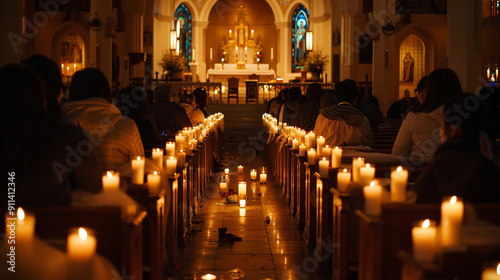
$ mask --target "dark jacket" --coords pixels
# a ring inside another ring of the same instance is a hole
[[[296,108],[290,124],[290,125],[299,127],[307,131],[312,131],[314,128],[320,109],[321,109],[319,101],[310,100],[303,103],[299,103]]]
[[[149,114],[151,116],[155,119],[156,124],[159,131],[168,131],[174,134],[181,130],[185,127],[191,127],[191,122],[186,112],[186,110],[177,104],[172,102],[161,102],[157,103],[154,103],[151,107]]]

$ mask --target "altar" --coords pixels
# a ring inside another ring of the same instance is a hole
[[[269,64],[245,64],[245,69],[237,69],[237,63],[224,63],[224,66],[220,63],[215,63],[214,68],[207,71],[207,78],[212,82],[220,82],[227,85],[227,79],[231,77],[235,77],[239,79],[240,86],[245,86],[245,80],[249,80],[249,76],[254,74],[259,77],[259,82],[265,82],[273,80],[276,78],[275,70],[269,70]]]

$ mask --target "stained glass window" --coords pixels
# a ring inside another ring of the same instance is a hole
[[[292,17],[292,48],[291,52],[292,56],[292,72],[298,72],[304,68],[306,58],[308,53],[306,50],[306,33],[309,29],[309,13],[304,5],[299,5],[295,10]]]
[[[491,16],[494,16],[500,14],[500,0],[491,0]]]
[[[189,10],[185,4],[180,4],[176,10],[175,14],[174,14],[177,33],[178,38],[179,42],[179,53],[187,58],[187,63],[191,62],[192,55],[191,51],[192,51],[191,45],[192,37],[192,33],[191,14]],[[189,65],[186,65],[186,68],[189,69]]]

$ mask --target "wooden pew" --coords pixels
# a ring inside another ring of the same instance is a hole
[[[289,208],[292,215],[293,216],[295,216],[297,207],[297,193],[298,185],[297,187],[298,181],[297,159],[296,154],[299,152],[296,150],[290,149],[290,199]]]
[[[303,232],[303,237],[306,243],[310,247],[316,247],[316,182],[316,178],[314,174],[318,169],[317,165],[310,165],[306,162],[304,162],[305,170],[305,191],[304,189],[305,196],[304,201],[305,205],[304,210],[305,224]]]
[[[97,253],[111,261],[118,271],[123,271],[127,275],[139,280],[143,278],[142,272],[143,236],[143,221],[146,215],[145,211],[139,212],[130,222],[123,222],[121,219],[121,211],[120,207],[111,206],[107,207],[71,207],[50,207],[33,209],[36,219],[35,234],[42,239],[53,240],[66,240],[70,228],[77,227],[88,227],[94,229],[96,233],[97,243]]]
[[[295,198],[296,203],[295,212],[296,210],[295,217],[295,222],[299,230],[303,229],[305,225],[305,210],[306,206],[305,193],[305,172],[306,168],[305,167],[306,157],[302,157],[295,153],[296,165],[295,169],[296,175],[296,200]]]
[[[179,206],[179,195],[178,180],[181,174],[177,173],[174,175],[166,176],[168,181],[165,191],[165,210],[164,217],[166,225],[165,232],[165,243],[166,251],[167,265],[166,269],[170,272],[175,270],[175,266],[177,253],[177,249],[181,241],[179,241],[179,234],[184,231],[180,227],[180,223],[179,219],[182,214],[179,213],[181,209]]]

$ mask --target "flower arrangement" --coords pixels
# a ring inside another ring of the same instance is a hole
[[[255,59],[256,59],[258,63],[261,62],[263,55],[263,48],[261,42],[258,42],[260,43],[256,46],[255,53]]]
[[[219,51],[219,55],[221,59],[225,59],[226,56],[228,51],[227,48],[227,47],[224,43],[220,46]]]
[[[322,56],[322,55],[321,51],[314,51],[309,54],[306,60],[305,64],[305,68],[311,72],[314,73],[322,73],[325,67],[326,63],[328,63],[328,61],[327,56]]]
[[[187,63],[187,58],[182,55],[176,55],[171,53],[168,53],[164,54],[159,64],[162,66],[163,70],[170,71],[184,71]]]

